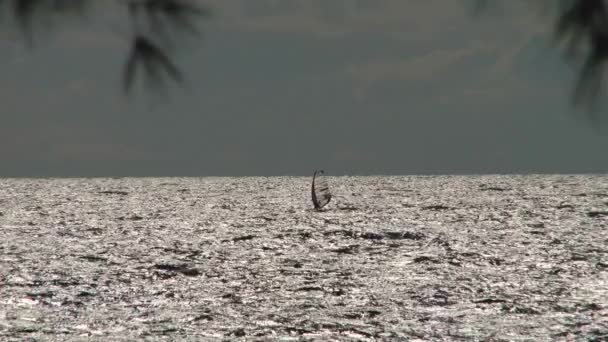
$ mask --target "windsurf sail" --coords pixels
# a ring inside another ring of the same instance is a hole
[[[314,171],[311,190],[312,201],[314,205],[315,210],[319,210],[325,206],[329,203],[332,197],[331,193],[330,193],[328,184],[324,176],[323,177],[324,171],[322,170]]]

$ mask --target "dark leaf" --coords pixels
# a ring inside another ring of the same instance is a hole
[[[183,83],[183,77],[181,73],[164,51],[148,38],[140,35],[134,38],[132,44],[131,51],[128,57],[125,65],[123,86],[127,92],[132,88],[134,80],[137,76],[137,70],[143,69],[144,77],[153,85],[163,86],[165,82],[165,76],[177,83]]]
[[[581,47],[588,47],[589,51],[586,55],[574,93],[574,103],[579,105],[592,103],[602,91],[602,73],[605,63],[608,58],[608,14],[604,0],[577,0],[571,1],[562,8],[562,13],[555,24],[555,35],[558,40],[565,43],[567,56],[574,57]]]
[[[24,34],[26,34],[28,41],[32,40],[33,19],[36,13],[41,7],[44,3],[44,0],[12,0],[12,9],[13,15],[19,26]]]
[[[208,14],[208,11],[199,5],[197,1],[189,0],[141,0],[139,1],[131,1],[129,4],[129,12],[135,22],[142,24],[141,19],[148,30],[164,36],[170,34],[172,30],[194,34],[200,33],[195,25],[195,21]]]

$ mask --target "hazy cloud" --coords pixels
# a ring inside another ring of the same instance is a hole
[[[377,61],[373,61],[366,64],[349,66],[345,71],[347,75],[353,79],[356,85],[356,92],[360,96],[368,89],[384,81],[392,81],[396,80],[406,82],[441,82],[441,77],[447,77],[446,72],[450,72],[455,65],[464,59],[478,53],[480,48],[461,48],[463,49],[441,50],[434,50],[429,53],[399,60]]]
[[[455,18],[460,18],[465,11],[458,1],[450,1],[428,0],[424,1],[414,0],[409,1],[395,0],[362,1],[344,0],[327,1],[323,0],[283,0],[279,1],[263,0],[247,0],[229,1],[213,0],[208,2],[217,12],[216,22],[228,29],[283,32],[304,33],[322,35],[335,35],[366,32],[406,32],[414,30],[427,30],[422,34],[430,34],[444,30],[441,26],[452,23]]]

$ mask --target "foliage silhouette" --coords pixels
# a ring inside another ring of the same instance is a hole
[[[557,16],[553,25],[555,41],[564,48],[566,57],[577,63],[580,57],[582,60],[578,79],[576,82],[573,94],[573,101],[576,106],[587,106],[591,109],[603,90],[603,74],[605,65],[608,60],[608,9],[605,0],[535,0],[529,2],[547,5],[551,7],[557,6]],[[474,8],[474,13],[478,14],[486,9],[490,4],[490,0],[476,0]]]
[[[575,1],[562,1],[560,10],[561,14],[555,25],[555,33],[558,41],[565,43],[568,56],[575,58],[578,52],[584,49],[584,61],[581,68],[574,94],[575,104],[591,104],[602,91],[602,75],[605,64],[608,59],[608,11],[604,0],[577,0]]]
[[[196,0],[103,0],[105,4],[113,4],[127,13],[126,17],[130,22],[130,49],[123,71],[123,86],[126,93],[132,89],[137,78],[142,78],[145,83],[162,86],[167,80],[182,84],[184,78],[182,73],[172,60],[171,55],[175,39],[179,36],[199,36],[200,32],[197,24],[209,15],[209,10]],[[539,2],[557,4],[558,12],[554,25],[555,37],[557,42],[565,45],[565,53],[570,58],[577,59],[582,53],[583,61],[573,95],[574,103],[578,105],[592,104],[599,96],[603,87],[603,70],[608,58],[608,10],[605,0],[535,0]],[[94,3],[99,4],[100,0],[0,0],[0,11],[9,14],[25,36],[28,43],[32,44],[36,23],[52,25],[62,22],[56,18],[67,15],[86,16],[93,11]],[[492,2],[488,0],[476,0],[475,13],[480,12]]]
[[[162,86],[168,81],[183,83],[183,75],[173,61],[171,54],[174,50],[175,40],[181,36],[201,36],[197,24],[209,15],[209,10],[196,0],[103,0],[105,5],[113,6],[125,12],[129,25],[130,50],[125,63],[123,74],[123,84],[125,92],[129,92],[133,88],[137,77],[142,78],[146,84]],[[24,35],[28,45],[32,45],[37,24],[44,24],[50,26],[61,24],[64,16],[73,15],[84,17],[94,12],[94,6],[100,4],[99,0],[0,0],[0,15],[8,14]]]

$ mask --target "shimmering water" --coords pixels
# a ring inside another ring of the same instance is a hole
[[[249,178],[6,179],[0,182],[0,339],[27,339],[64,340],[92,337],[103,340],[232,338],[255,339],[372,339],[401,338],[431,340],[585,340],[608,337],[608,176],[531,175],[525,176],[335,177],[327,177],[335,197],[324,212],[312,212],[309,178],[291,177]]]

